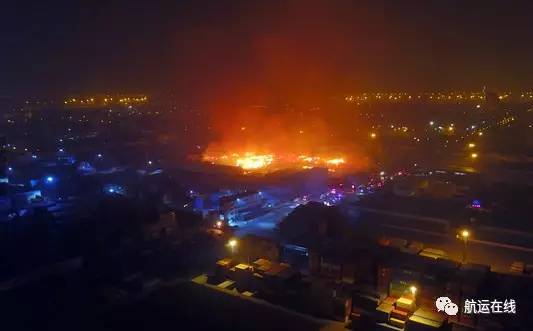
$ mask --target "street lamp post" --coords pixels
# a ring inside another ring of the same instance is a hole
[[[237,247],[237,240],[235,239],[231,239],[230,241],[229,239],[228,246],[230,247],[232,254],[233,255],[234,255],[236,247]]]
[[[462,262],[463,264],[466,263],[468,239],[470,235],[470,233],[469,231],[465,229],[466,230],[462,230],[460,236],[461,234],[461,239],[462,239],[464,244],[463,248],[462,257]]]
[[[411,295],[413,302],[416,298],[416,296],[417,290],[418,290],[416,286],[413,285],[409,287],[409,291]]]

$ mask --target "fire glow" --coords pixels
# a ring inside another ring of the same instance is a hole
[[[247,152],[242,154],[236,153],[230,153],[218,155],[204,154],[203,161],[215,164],[234,166],[241,168],[246,171],[266,171],[277,170],[285,168],[298,168],[302,169],[323,168],[333,171],[340,168],[347,163],[343,157],[325,157],[305,155],[285,155],[263,154],[251,152]]]
[[[365,146],[356,142],[353,138],[353,126],[344,127],[338,123],[336,119],[326,116],[326,112],[317,107],[307,110],[301,106],[295,108],[281,109],[277,107],[259,106],[232,106],[218,104],[213,108],[211,121],[212,137],[210,141],[202,152],[201,159],[205,162],[215,165],[238,167],[246,173],[260,172],[264,173],[287,169],[307,169],[318,168],[327,169],[331,172],[360,171],[369,169],[370,160],[365,151]],[[341,123],[352,123],[346,119]]]
[[[236,160],[235,165],[245,170],[252,170],[264,168],[268,166],[273,162],[274,158],[271,154],[263,155],[256,155],[252,153],[247,153],[242,157],[238,157]]]
[[[336,159],[331,159],[326,161],[327,164],[334,165],[338,166],[338,165],[346,163],[345,162],[343,158],[334,158]]]

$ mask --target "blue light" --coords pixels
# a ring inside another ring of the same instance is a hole
[[[114,184],[109,184],[104,186],[103,191],[105,194],[117,196],[115,195],[122,195],[122,196],[126,194],[126,191],[122,186]]]
[[[89,172],[95,171],[95,169],[93,168],[89,162],[83,161],[78,165],[77,169],[78,171]]]
[[[32,157],[32,159],[37,159],[37,155],[34,154],[30,157]]]
[[[98,155],[97,153],[97,156],[98,158],[102,158],[103,156],[103,155],[99,153]]]
[[[45,179],[47,183],[53,183],[54,181],[54,177],[50,176],[47,176]]]
[[[61,147],[58,151],[61,153],[65,152],[64,151],[63,147],[62,149]]]
[[[13,168],[12,167],[8,167],[8,171],[12,172],[13,170]]]

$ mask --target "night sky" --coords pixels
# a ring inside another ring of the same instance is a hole
[[[251,100],[305,98],[320,95],[331,95],[357,91],[462,89],[479,90],[485,85],[501,89],[533,88],[533,21],[530,17],[533,7],[528,1],[332,1],[153,1],[112,1],[67,1],[3,2],[0,11],[0,95],[64,95],[74,93],[128,92],[164,93],[171,92],[189,99],[224,98]]]

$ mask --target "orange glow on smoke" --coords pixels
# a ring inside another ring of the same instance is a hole
[[[202,154],[204,162],[239,167],[247,171],[274,171],[288,168],[297,169],[326,168],[339,171],[344,169],[352,171],[367,170],[370,162],[364,151],[364,146],[353,138],[354,127],[353,119],[345,119],[354,114],[351,112],[346,114],[318,106],[310,107],[277,107],[255,106],[241,107],[223,103],[212,105],[210,126],[214,137]]]

